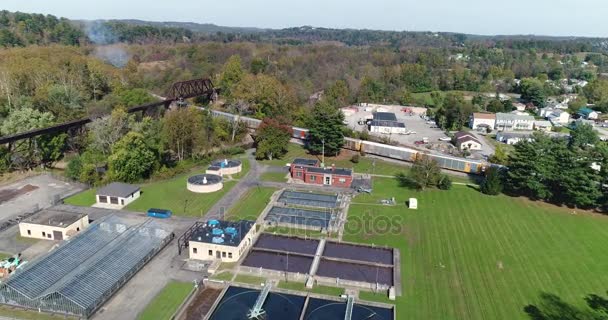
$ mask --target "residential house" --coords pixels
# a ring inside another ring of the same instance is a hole
[[[554,124],[559,124],[561,125],[569,123],[570,118],[570,114],[567,112],[563,110],[556,108],[542,108],[539,112],[539,116],[543,117],[548,120],[552,122]]]
[[[487,128],[494,129],[496,122],[496,116],[495,114],[487,113],[473,113],[473,114],[470,119],[470,128],[476,130]]]
[[[513,145],[521,141],[533,141],[531,133],[525,133],[505,132],[498,132],[496,136],[496,141],[501,142],[509,145]]]
[[[527,115],[519,115],[507,113],[496,113],[496,130],[501,131],[527,130],[529,131],[533,129],[534,123],[534,117]]]
[[[553,126],[551,122],[552,121],[534,121],[534,130],[542,131],[546,132],[550,132]]]
[[[454,143],[457,148],[462,151],[467,150],[471,151],[474,150],[481,150],[482,146],[481,142],[474,136],[466,132],[462,131],[454,134]]]
[[[594,120],[598,119],[599,115],[599,113],[589,108],[583,108],[579,110],[577,114],[585,119],[590,120]]]

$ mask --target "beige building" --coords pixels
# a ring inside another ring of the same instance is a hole
[[[206,222],[198,222],[189,229],[189,255],[190,259],[201,260],[219,260],[223,262],[236,262],[246,253],[253,243],[256,233],[256,225],[254,221],[243,220],[236,222],[232,222],[216,220],[210,220]]]
[[[88,215],[51,209],[47,209],[20,222],[19,225],[20,235],[24,237],[51,240],[66,240],[88,227],[89,223]]]
[[[93,206],[102,208],[119,210],[139,198],[141,192],[139,187],[137,186],[119,182],[113,182],[99,189],[96,193],[96,204]]]

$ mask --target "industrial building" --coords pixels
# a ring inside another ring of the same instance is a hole
[[[373,115],[373,119],[369,123],[369,130],[371,133],[392,134],[406,134],[406,128],[404,123],[397,120],[395,113],[385,112],[376,112]]]
[[[189,253],[190,259],[201,260],[220,260],[223,262],[235,262],[239,260],[242,254],[246,252],[251,245],[256,232],[256,225],[254,221],[243,220],[236,222],[232,222],[217,220],[210,220],[206,222],[197,222],[184,234],[188,241]]]
[[[50,240],[66,240],[83,230],[89,226],[89,219],[87,214],[66,211],[54,209],[47,209],[24,220],[19,223],[20,235],[23,237]]]
[[[118,182],[113,182],[97,190],[96,195],[96,207],[120,210],[132,202],[139,198],[141,192],[139,187],[134,185]]]
[[[70,315],[87,319],[99,308],[149,261],[173,239],[173,232],[151,219],[138,224],[124,220],[114,215],[110,215],[98,219],[85,230],[41,257],[17,270],[8,280],[0,284],[0,304],[40,311]]]
[[[341,187],[346,188],[350,188],[353,178],[353,173],[351,169],[337,168],[334,166],[324,168],[320,167],[318,161],[307,159],[295,159],[291,165],[290,172],[292,179],[301,181],[305,183]]]

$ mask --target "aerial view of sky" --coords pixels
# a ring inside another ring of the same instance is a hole
[[[274,0],[229,0],[219,1],[197,0],[173,0],[161,1],[139,0],[115,0],[93,1],[71,0],[2,0],[0,8],[5,10],[52,14],[73,19],[136,19],[156,21],[174,21],[208,23],[226,26],[281,28],[307,25],[319,27],[422,31],[443,31],[490,35],[499,34],[523,34],[608,37],[608,3],[604,0],[580,0],[576,1],[558,0],[403,0],[318,0],[296,1]]]

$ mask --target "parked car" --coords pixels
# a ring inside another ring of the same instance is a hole
[[[443,137],[438,139],[440,141],[451,141],[451,138],[449,137]]]
[[[415,141],[414,144],[417,145],[422,145],[426,144],[426,142],[421,140],[417,141]]]

